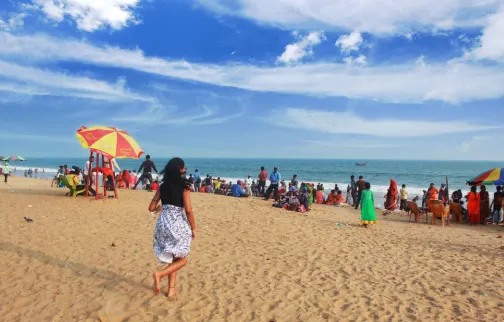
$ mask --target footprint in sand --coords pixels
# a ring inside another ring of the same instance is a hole
[[[121,322],[127,317],[126,314],[128,299],[112,299],[107,301],[106,305],[98,312],[100,322]]]

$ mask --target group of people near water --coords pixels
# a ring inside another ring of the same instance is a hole
[[[465,210],[462,206],[465,221],[472,225],[480,224],[485,225],[489,223],[498,224],[503,222],[503,192],[501,186],[497,186],[493,200],[490,204],[490,197],[489,193],[484,185],[479,187],[480,191],[478,193],[478,187],[472,186],[470,192],[465,196],[460,189],[453,192],[449,199],[446,184],[441,183],[439,191],[433,182],[428,189],[423,191],[422,206],[426,210],[430,209],[430,204],[432,200],[438,200],[442,201],[445,207],[449,207],[450,203],[457,203],[463,206],[465,197],[467,206]],[[384,208],[391,211],[398,209],[407,211],[408,191],[404,183],[399,191],[395,180],[391,178],[390,183],[385,199]],[[417,201],[418,197],[412,200]]]

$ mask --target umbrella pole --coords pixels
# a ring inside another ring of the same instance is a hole
[[[97,151],[96,155],[96,159],[95,166],[97,171],[96,172],[96,176],[95,181],[96,185],[95,194],[95,200],[98,200],[99,182],[99,157],[100,155]]]
[[[93,155],[93,152],[90,152],[89,162],[89,166],[87,170],[88,170],[88,174],[86,177],[86,191],[85,196],[88,197],[89,195],[90,180],[92,176],[92,170],[91,172],[92,167],[92,163],[91,159]]]
[[[114,191],[114,196],[117,200],[118,196],[116,185],[115,174],[114,169],[112,163],[112,162],[113,161],[109,160],[110,161],[109,165],[113,173],[112,180],[113,187]]]

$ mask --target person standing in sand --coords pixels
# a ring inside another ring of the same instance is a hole
[[[9,174],[10,176],[10,172],[11,170],[8,161],[5,161],[4,166],[2,168],[2,173],[4,176],[4,183],[6,183],[7,185],[8,179]]]
[[[163,176],[163,181],[159,189],[155,194],[148,208],[150,212],[160,211],[153,238],[153,246],[155,254],[161,263],[168,264],[163,270],[153,273],[153,292],[156,294],[160,292],[160,280],[168,275],[169,281],[168,297],[172,298],[176,296],[177,292],[175,288],[176,282],[176,272],[186,265],[190,251],[191,242],[195,237],[196,229],[196,225],[190,199],[190,184],[185,178],[186,171],[185,162],[180,158],[173,158],[168,163],[162,172]],[[160,200],[162,205],[157,206]]]
[[[486,225],[488,221],[488,217],[490,216],[490,201],[489,194],[486,188],[483,184],[480,188],[480,224],[485,225]]]
[[[278,198],[279,184],[281,180],[281,176],[279,172],[278,171],[278,167],[274,167],[274,168],[273,172],[269,175],[270,184],[265,194],[264,200],[268,201],[272,192],[273,192],[275,201],[278,201]]]
[[[263,165],[261,168],[260,174],[258,176],[259,180],[258,185],[258,191],[260,195],[264,195],[265,191],[266,180],[268,176],[268,174]]]
[[[351,175],[351,181],[349,186],[351,191],[352,205],[355,207],[357,200],[357,187],[354,175]],[[349,203],[348,201],[347,203]]]
[[[397,208],[397,200],[398,190],[396,181],[393,179],[391,179],[389,188],[387,192],[386,199],[385,204],[384,202],[384,207],[386,210],[393,211]]]
[[[374,196],[372,191],[370,190],[371,186],[369,182],[365,182],[365,189],[361,193],[361,206],[362,204],[361,213],[361,224],[366,228],[370,225],[376,224],[376,214],[374,204]]]
[[[438,190],[434,185],[434,183],[431,183],[429,188],[427,192],[427,208],[431,209],[430,208],[430,200],[438,200],[438,196],[439,192]]]
[[[137,188],[138,184],[142,182],[146,177],[151,183],[153,182],[152,171],[153,170],[158,174],[159,174],[155,165],[153,161],[151,160],[150,155],[146,155],[145,160],[141,165],[138,171],[139,174],[142,173],[133,187],[133,191]],[[120,168],[119,171],[121,171]]]
[[[358,208],[361,203],[362,197],[362,193],[366,188],[366,182],[363,177],[364,176],[359,176],[359,179],[356,184],[358,189],[357,194],[357,198],[355,202],[354,200],[355,209],[359,209]],[[339,189],[334,189],[337,190]]]
[[[472,225],[476,225],[480,223],[480,195],[477,191],[477,187],[472,185],[471,190],[467,196],[467,202],[468,222]]]

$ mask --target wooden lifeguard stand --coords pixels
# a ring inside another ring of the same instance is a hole
[[[115,179],[115,175],[113,167],[111,160],[112,158],[107,157],[99,151],[91,151],[89,161],[88,175],[86,179],[86,197],[90,196],[89,195],[89,191],[91,176],[96,172],[95,183],[95,199],[98,200],[107,197],[107,188],[113,188],[114,198],[118,199],[118,196]],[[102,175],[103,194],[98,194],[99,188],[99,176],[100,172]],[[112,185],[107,185],[107,180],[108,176],[112,176]],[[94,168],[92,160],[93,156],[95,157],[95,163]]]

